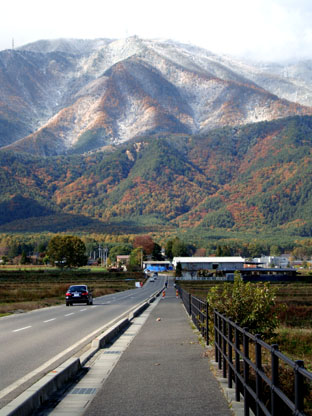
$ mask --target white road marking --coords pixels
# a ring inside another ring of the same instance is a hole
[[[74,313],[68,313],[70,314],[66,314],[65,317],[67,316],[74,315]]]
[[[79,311],[81,312],[88,310],[86,308],[81,310]]]
[[[46,323],[56,320],[56,318],[54,318],[50,319],[42,322]]]
[[[26,329],[31,328],[31,326],[27,326],[27,327],[20,328],[12,331],[12,332],[16,332],[21,331]]]

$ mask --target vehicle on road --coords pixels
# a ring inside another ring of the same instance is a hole
[[[87,285],[73,285],[68,288],[68,289],[65,296],[66,298],[66,306],[71,306],[75,303],[85,303],[88,305],[92,305],[93,303],[93,299],[91,290],[89,289]]]

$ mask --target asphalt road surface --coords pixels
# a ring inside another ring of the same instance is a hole
[[[3,397],[11,399],[49,371],[74,354],[75,349],[70,348],[75,344],[92,333],[110,322],[134,306],[142,302],[155,292],[163,287],[166,277],[159,276],[155,282],[148,281],[142,288],[138,288],[115,294],[94,298],[94,305],[77,304],[71,307],[66,307],[64,299],[64,305],[36,310],[31,312],[0,318],[0,407],[4,406]],[[41,371],[32,378],[28,380],[30,373],[35,372],[41,367],[45,367],[50,362],[51,366]],[[7,396],[13,389],[15,385],[15,394]],[[56,363],[54,359],[57,355],[61,356]],[[76,348],[76,352],[81,349],[81,345]],[[91,341],[86,340],[85,344]],[[66,355],[63,353],[68,350]],[[16,389],[17,384],[20,388]]]

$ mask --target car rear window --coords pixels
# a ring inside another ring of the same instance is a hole
[[[86,286],[71,286],[69,289],[69,291],[84,291],[86,290]]]

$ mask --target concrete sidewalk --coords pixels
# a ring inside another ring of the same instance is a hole
[[[146,322],[124,352],[102,386],[98,389],[94,398],[87,406],[84,415],[137,416],[143,416],[164,415],[169,416],[180,415],[195,416],[199,415],[220,416],[233,415],[216,379],[210,371],[208,359],[203,357],[204,350],[192,328],[180,299],[177,299],[171,281],[164,297],[152,310]]]

